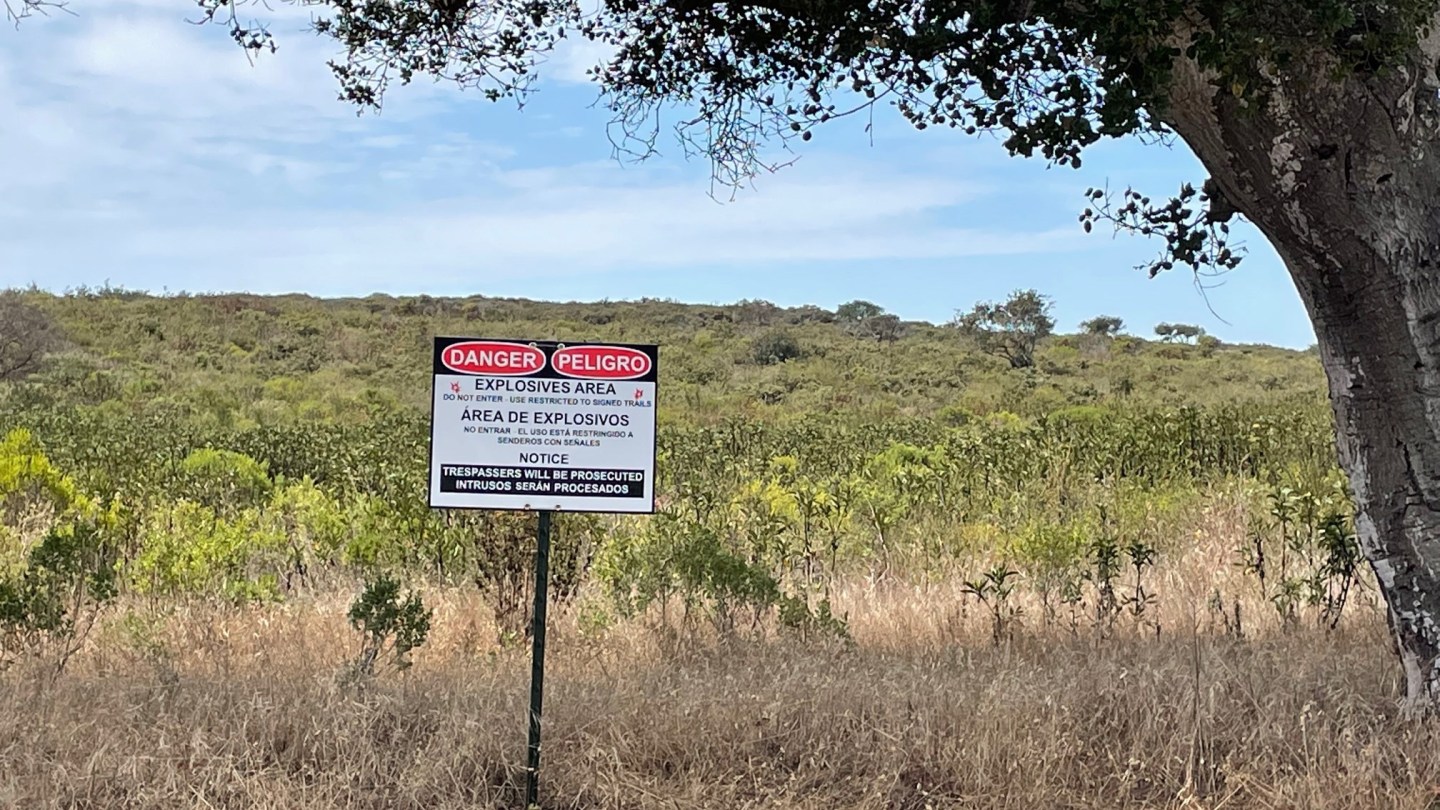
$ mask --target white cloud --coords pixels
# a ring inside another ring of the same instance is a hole
[[[593,81],[586,71],[602,65],[610,60],[615,51],[608,45],[587,39],[577,34],[562,40],[543,65],[543,75],[548,79],[577,84],[585,84]]]
[[[515,114],[425,83],[396,94],[382,117],[360,116],[335,100],[335,84],[324,65],[331,45],[300,31],[302,20],[286,17],[280,51],[251,66],[220,30],[191,26],[173,0],[111,0],[82,6],[82,17],[29,21],[0,36],[0,194],[0,285],[30,283],[64,286],[108,280],[133,286],[202,289],[307,289],[322,292],[453,284],[466,280],[629,267],[714,268],[735,263],[915,259],[1084,249],[1075,228],[1004,231],[950,224],[967,210],[983,216],[985,185],[955,181],[957,164],[921,174],[872,161],[815,153],[724,206],[711,201],[698,167],[663,162],[633,170],[553,152],[574,143],[534,141],[530,133],[477,138],[508,114],[511,127],[535,126]],[[604,54],[580,46],[561,53],[552,65],[568,80]],[[563,120],[545,129],[563,138],[573,127]]]

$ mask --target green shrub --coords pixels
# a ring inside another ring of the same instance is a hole
[[[798,340],[788,330],[773,330],[760,335],[752,341],[750,349],[750,359],[757,365],[771,365],[799,359],[803,356],[804,352]]]
[[[853,643],[848,624],[844,617],[835,616],[832,612],[832,607],[829,599],[823,599],[813,610],[804,599],[781,595],[778,605],[778,619],[781,627],[796,634],[804,641],[815,639],[835,639],[849,644]]]
[[[400,580],[382,573],[367,581],[362,591],[353,602],[347,614],[351,626],[361,634],[360,652],[353,666],[353,673],[361,678],[376,675],[377,667],[397,671],[408,669],[411,665],[409,654],[427,640],[434,612],[426,608],[419,594],[411,591],[402,595]]]
[[[277,597],[278,576],[286,568],[285,535],[276,527],[267,525],[257,510],[247,509],[228,518],[218,515],[209,506],[182,500],[152,511],[141,529],[141,548],[130,567],[130,582],[137,593],[169,596],[220,595],[244,601]]]
[[[718,632],[727,635],[736,631],[747,614],[753,628],[780,597],[779,583],[764,567],[745,560],[725,544],[722,533],[710,525],[672,515],[659,514],[646,526],[615,534],[596,557],[595,574],[621,615],[633,616],[656,604],[666,611],[672,598],[678,598],[685,611],[685,621],[707,618]]]
[[[87,520],[53,528],[30,552],[24,568],[0,575],[0,669],[14,662],[24,654],[45,657],[57,675],[84,641],[104,605],[117,595],[117,551],[107,538],[104,522]]]
[[[970,424],[976,420],[976,415],[972,410],[961,405],[947,405],[939,410],[936,414],[936,420],[941,424],[952,427],[960,427]]]
[[[273,486],[266,464],[238,452],[209,448],[194,450],[181,463],[181,495],[197,503],[203,504],[218,512],[227,513],[260,506],[265,502]]]
[[[9,431],[0,440],[0,530],[7,526],[15,533],[26,527],[48,526],[50,522],[92,510],[94,503],[82,493],[72,478],[62,473],[45,454],[31,431],[18,427]],[[5,533],[0,531],[0,542],[4,541]]]
[[[275,533],[283,536],[287,571],[303,574],[316,562],[336,564],[350,560],[353,515],[345,510],[336,499],[317,486],[308,477],[297,482],[288,483],[275,489],[264,512],[265,520]]]

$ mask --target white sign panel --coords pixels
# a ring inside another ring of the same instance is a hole
[[[654,505],[658,347],[651,345],[580,343],[443,337],[435,339],[429,505],[439,508],[653,513]]]

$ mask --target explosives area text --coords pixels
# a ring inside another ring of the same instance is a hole
[[[478,378],[474,380],[474,390],[481,392],[508,392],[531,393],[578,394],[605,396],[615,395],[617,391],[615,384],[608,382],[532,379]]]

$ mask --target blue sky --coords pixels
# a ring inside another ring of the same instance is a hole
[[[552,58],[538,93],[520,110],[426,82],[393,94],[383,114],[359,116],[338,102],[325,64],[332,46],[300,31],[308,17],[284,10],[274,26],[282,48],[252,67],[220,31],[190,25],[190,0],[76,0],[73,12],[0,29],[0,286],[37,285],[56,290],[104,283],[151,290],[505,295],[564,300],[657,297],[709,303],[759,297],[788,305],[869,299],[906,318],[942,321],[974,303],[1031,286],[1051,296],[1062,330],[1098,313],[1119,315],[1140,335],[1161,321],[1196,323],[1225,340],[1305,347],[1314,339],[1303,309],[1273,250],[1248,226],[1240,231],[1251,257],[1202,296],[1185,271],[1150,280],[1132,268],[1158,247],[1142,239],[1083,234],[1076,219],[1086,186],[1132,184],[1158,196],[1204,176],[1189,153],[1118,141],[1091,151],[1082,170],[1048,169],[1042,161],[1010,159],[996,143],[941,130],[913,131],[882,110],[869,134],[858,119],[822,127],[792,165],[722,204],[708,196],[708,166],[671,149],[637,167],[615,161],[583,69],[600,55],[591,48],[569,48]]]

